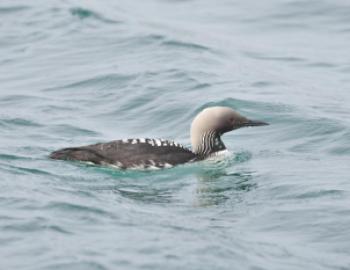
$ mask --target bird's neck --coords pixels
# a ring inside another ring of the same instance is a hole
[[[221,151],[226,149],[226,148],[223,142],[222,142],[220,134],[214,131],[208,131],[210,132],[205,132],[199,135],[198,139],[196,141],[196,145],[193,145],[193,152],[203,159],[207,158],[207,157],[216,152]]]

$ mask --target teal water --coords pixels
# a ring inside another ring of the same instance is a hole
[[[350,49],[350,3],[345,0],[270,0],[258,1],[226,0],[217,2],[208,0],[166,1],[95,0],[47,1],[1,0],[0,8],[0,269],[267,269],[350,269]],[[48,153],[59,148],[132,137],[156,137],[172,139],[189,146],[189,130],[192,119],[201,109],[211,105],[230,106],[248,117],[268,121],[271,126],[238,130],[224,136],[224,142],[232,153],[226,159],[215,163],[202,163],[152,172],[127,172],[48,159]]]

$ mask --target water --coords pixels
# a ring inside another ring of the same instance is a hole
[[[196,1],[129,1],[96,0],[88,1],[47,1],[1,0],[0,7],[0,269],[286,269],[350,269],[350,110],[350,3],[345,0]],[[248,117],[270,122],[271,126],[238,130],[224,136],[224,141],[232,153],[226,160],[215,163],[204,163],[153,172],[127,172],[48,159],[48,153],[59,148],[132,137],[158,137],[172,139],[189,146],[189,128],[194,115],[209,105],[229,105]]]

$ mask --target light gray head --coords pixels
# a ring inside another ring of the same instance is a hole
[[[204,158],[215,152],[227,149],[221,140],[221,135],[227,132],[243,127],[268,125],[266,122],[250,120],[236,112],[230,108],[216,106],[218,107],[210,107],[205,109],[198,114],[193,121],[191,127],[191,143],[193,152],[203,157]]]

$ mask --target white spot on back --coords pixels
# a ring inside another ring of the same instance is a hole
[[[155,144],[158,146],[162,146],[162,141],[159,139],[155,139]]]
[[[153,146],[154,146],[154,140],[153,139],[149,139],[147,143]]]
[[[113,164],[108,164],[107,166],[111,168],[117,169],[121,169],[121,167]]]
[[[88,165],[96,165],[96,164],[90,161],[86,161],[82,162]]]
[[[123,164],[121,162],[117,161],[116,160],[115,165],[118,167],[123,167]]]
[[[164,163],[164,168],[169,168],[173,167],[173,165],[169,163]]]
[[[155,166],[156,164],[153,160],[149,160],[149,163],[152,165],[150,166]]]
[[[134,164],[131,166],[127,168],[130,169],[140,169],[138,170],[142,169],[141,170],[146,168],[146,165],[142,163],[140,164]]]

